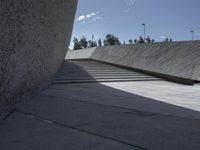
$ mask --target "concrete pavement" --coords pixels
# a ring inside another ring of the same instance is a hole
[[[21,149],[30,150],[34,149],[39,150],[128,150],[196,150],[200,149],[200,112],[173,104],[171,104],[166,101],[159,100],[159,92],[156,100],[152,99],[150,93],[146,97],[142,96],[142,90],[145,94],[145,88],[142,88],[142,85],[151,85],[151,91],[152,95],[156,95],[156,87],[163,90],[168,89],[159,83],[169,83],[165,84],[172,87],[175,85],[160,79],[152,81],[145,77],[145,81],[119,82],[97,82],[88,83],[84,82],[80,83],[73,83],[70,74],[76,72],[76,76],[82,77],[82,74],[90,80],[95,81],[95,77],[100,76],[99,71],[95,72],[94,67],[90,73],[88,70],[88,63],[86,67],[67,63],[57,76],[50,87],[44,91],[39,95],[28,102],[18,107],[0,126],[0,149],[5,150]],[[109,72],[111,77],[116,70],[121,71],[121,68],[112,68],[113,66],[106,66],[111,68]],[[181,85],[183,94],[185,89],[189,90],[189,86]],[[198,87],[195,91],[191,86],[191,91],[197,94]],[[191,99],[199,95],[194,95],[190,95]],[[124,73],[132,73],[123,69]],[[73,68],[70,73],[70,65]],[[138,75],[145,76],[143,73]],[[137,74],[135,71],[131,74]],[[67,80],[71,82],[66,84]],[[108,76],[104,74],[106,79]],[[177,83],[175,87],[179,87]],[[63,71],[68,68],[68,71]],[[85,78],[80,79],[85,81]],[[123,78],[125,74],[121,76]]]

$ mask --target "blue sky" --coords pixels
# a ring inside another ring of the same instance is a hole
[[[143,35],[143,28],[141,24],[144,23],[146,24],[146,34],[153,38],[157,41],[162,41],[166,37],[171,37],[174,41],[185,40],[191,40],[191,35],[190,31],[194,29],[194,39],[200,40],[200,0],[79,0],[77,11],[74,24],[74,28],[72,38],[75,36],[79,38],[82,36],[86,36],[87,39],[91,39],[93,34],[95,37],[95,39],[104,38],[107,33],[110,33],[118,36],[121,41],[125,40],[128,44],[128,40],[137,38],[141,35]]]

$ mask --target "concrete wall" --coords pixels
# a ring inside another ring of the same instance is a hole
[[[66,56],[66,59],[71,59],[69,58],[76,59],[86,59],[90,58],[92,54],[96,48],[95,46],[94,48],[90,48],[82,50],[81,48],[81,50],[77,50],[73,51],[74,50],[68,51],[68,52]]]
[[[128,45],[116,46],[98,47],[90,54],[89,58],[96,60],[113,64],[128,67],[142,71],[145,71],[160,74],[172,76],[179,79],[182,78],[187,79],[196,80],[200,81],[200,41],[196,41],[192,42],[183,42],[163,43],[141,44]],[[67,55],[69,56],[68,59],[76,59],[76,57],[71,57],[73,52],[69,52]],[[87,53],[87,50],[83,50],[82,53]],[[80,55],[78,58],[80,59]]]
[[[77,3],[77,0],[1,0],[0,3],[0,53],[0,118],[4,117],[4,112],[8,112],[14,108],[17,101],[23,96],[33,92],[46,84],[54,75],[62,63],[64,59],[70,40]]]

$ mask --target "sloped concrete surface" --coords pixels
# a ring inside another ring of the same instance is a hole
[[[71,84],[63,84],[57,83],[52,85],[38,96],[30,100],[19,107],[0,125],[0,147],[6,150],[18,149],[57,150],[104,150],[192,150],[196,150],[200,149],[200,112],[175,105],[170,104],[166,101],[164,102],[137,95],[129,89],[137,89],[137,86],[132,86],[131,83],[141,83],[145,86],[144,81],[135,81],[136,82],[103,82]],[[87,72],[83,72],[89,65],[78,66],[80,75],[86,76]],[[169,83],[166,81],[145,81],[150,84],[162,82]],[[153,87],[151,92],[156,95],[157,91]],[[191,98],[199,95],[190,95]],[[70,67],[74,69],[74,64]],[[115,89],[111,86],[115,84]],[[129,91],[126,93],[126,87]],[[60,73],[63,73],[62,68]],[[183,87],[186,85],[179,85]]]
[[[2,150],[21,150],[23,149],[30,150],[34,149],[39,150],[101,150],[105,149],[116,150],[126,149],[141,150],[138,148],[134,148],[128,145],[124,144],[111,140],[107,138],[103,138],[94,134],[90,134],[77,129],[76,128],[59,123],[54,122],[30,115],[21,113],[15,113],[12,117],[8,118],[8,119],[4,125],[0,130],[2,134],[0,136],[5,138],[0,140],[0,145]],[[15,127],[15,130],[13,130],[13,122]]]
[[[1,0],[0,3],[0,44],[0,119],[3,118],[5,112],[7,112],[15,108],[16,104],[23,96],[30,95],[50,82],[52,78],[58,70],[63,61],[70,41],[74,18],[77,4],[77,0]]]
[[[81,50],[77,50],[73,51],[73,50],[68,51],[67,55],[66,55],[65,59],[72,59],[70,58],[75,59],[86,59],[90,58],[90,57],[96,48],[95,46],[94,48],[92,48],[84,49],[84,52],[81,48]]]
[[[92,59],[100,61],[131,68],[157,73],[164,75],[168,75],[176,77],[189,79],[196,80],[200,81],[200,41],[191,41],[187,42],[158,43],[144,44],[136,44],[116,46],[97,47],[96,49],[88,49],[76,51],[70,51],[65,58],[70,59],[79,59],[87,57],[90,59]],[[80,55],[77,53],[81,53]],[[88,54],[90,55],[89,58]]]
[[[151,98],[160,101],[175,105],[189,109],[193,110],[200,111],[200,84],[196,84],[193,86],[183,86],[183,85],[170,82],[162,81],[151,81],[147,82],[143,81],[145,82],[136,82],[122,83],[124,82],[118,83],[102,83],[102,84],[113,88],[132,93],[142,96]]]

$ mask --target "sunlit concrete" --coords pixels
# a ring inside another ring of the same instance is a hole
[[[55,78],[52,85],[37,96],[28,100],[22,105],[21,105],[11,114],[7,118],[0,126],[0,148],[4,150],[22,149],[51,150],[131,150],[196,150],[200,149],[200,112],[190,108],[180,106],[170,99],[168,95],[172,94],[175,100],[181,95],[181,99],[185,97],[183,93],[192,99],[196,101],[195,105],[199,106],[198,99],[198,95],[193,95],[193,93],[198,93],[199,86],[185,86],[164,81],[160,79],[159,81],[152,81],[148,79],[144,81],[126,82],[101,82],[93,81],[98,77],[109,77],[114,75],[122,76],[115,71],[119,71],[124,74],[134,74],[141,77],[143,75],[139,73],[95,62],[83,62],[82,65],[78,62],[74,63],[69,63],[65,62]],[[84,76],[93,83],[82,82],[78,83],[73,82],[70,84],[65,82],[71,80],[85,80]],[[148,98],[153,95],[158,99],[162,96],[166,98],[166,101]],[[108,69],[102,74],[101,70],[102,66]],[[184,103],[189,106],[189,99],[185,98]],[[105,73],[109,70],[109,76]],[[147,93],[147,96],[140,93]],[[97,71],[95,74],[95,65]],[[61,82],[56,81],[61,80]]]
[[[146,82],[140,81],[142,82],[127,82],[101,83],[104,85],[117,89],[135,94],[146,97],[154,99],[158,101],[167,103],[186,108],[193,110],[200,111],[200,84],[195,84],[194,86],[190,86],[179,84],[174,83],[166,81],[150,81]]]

